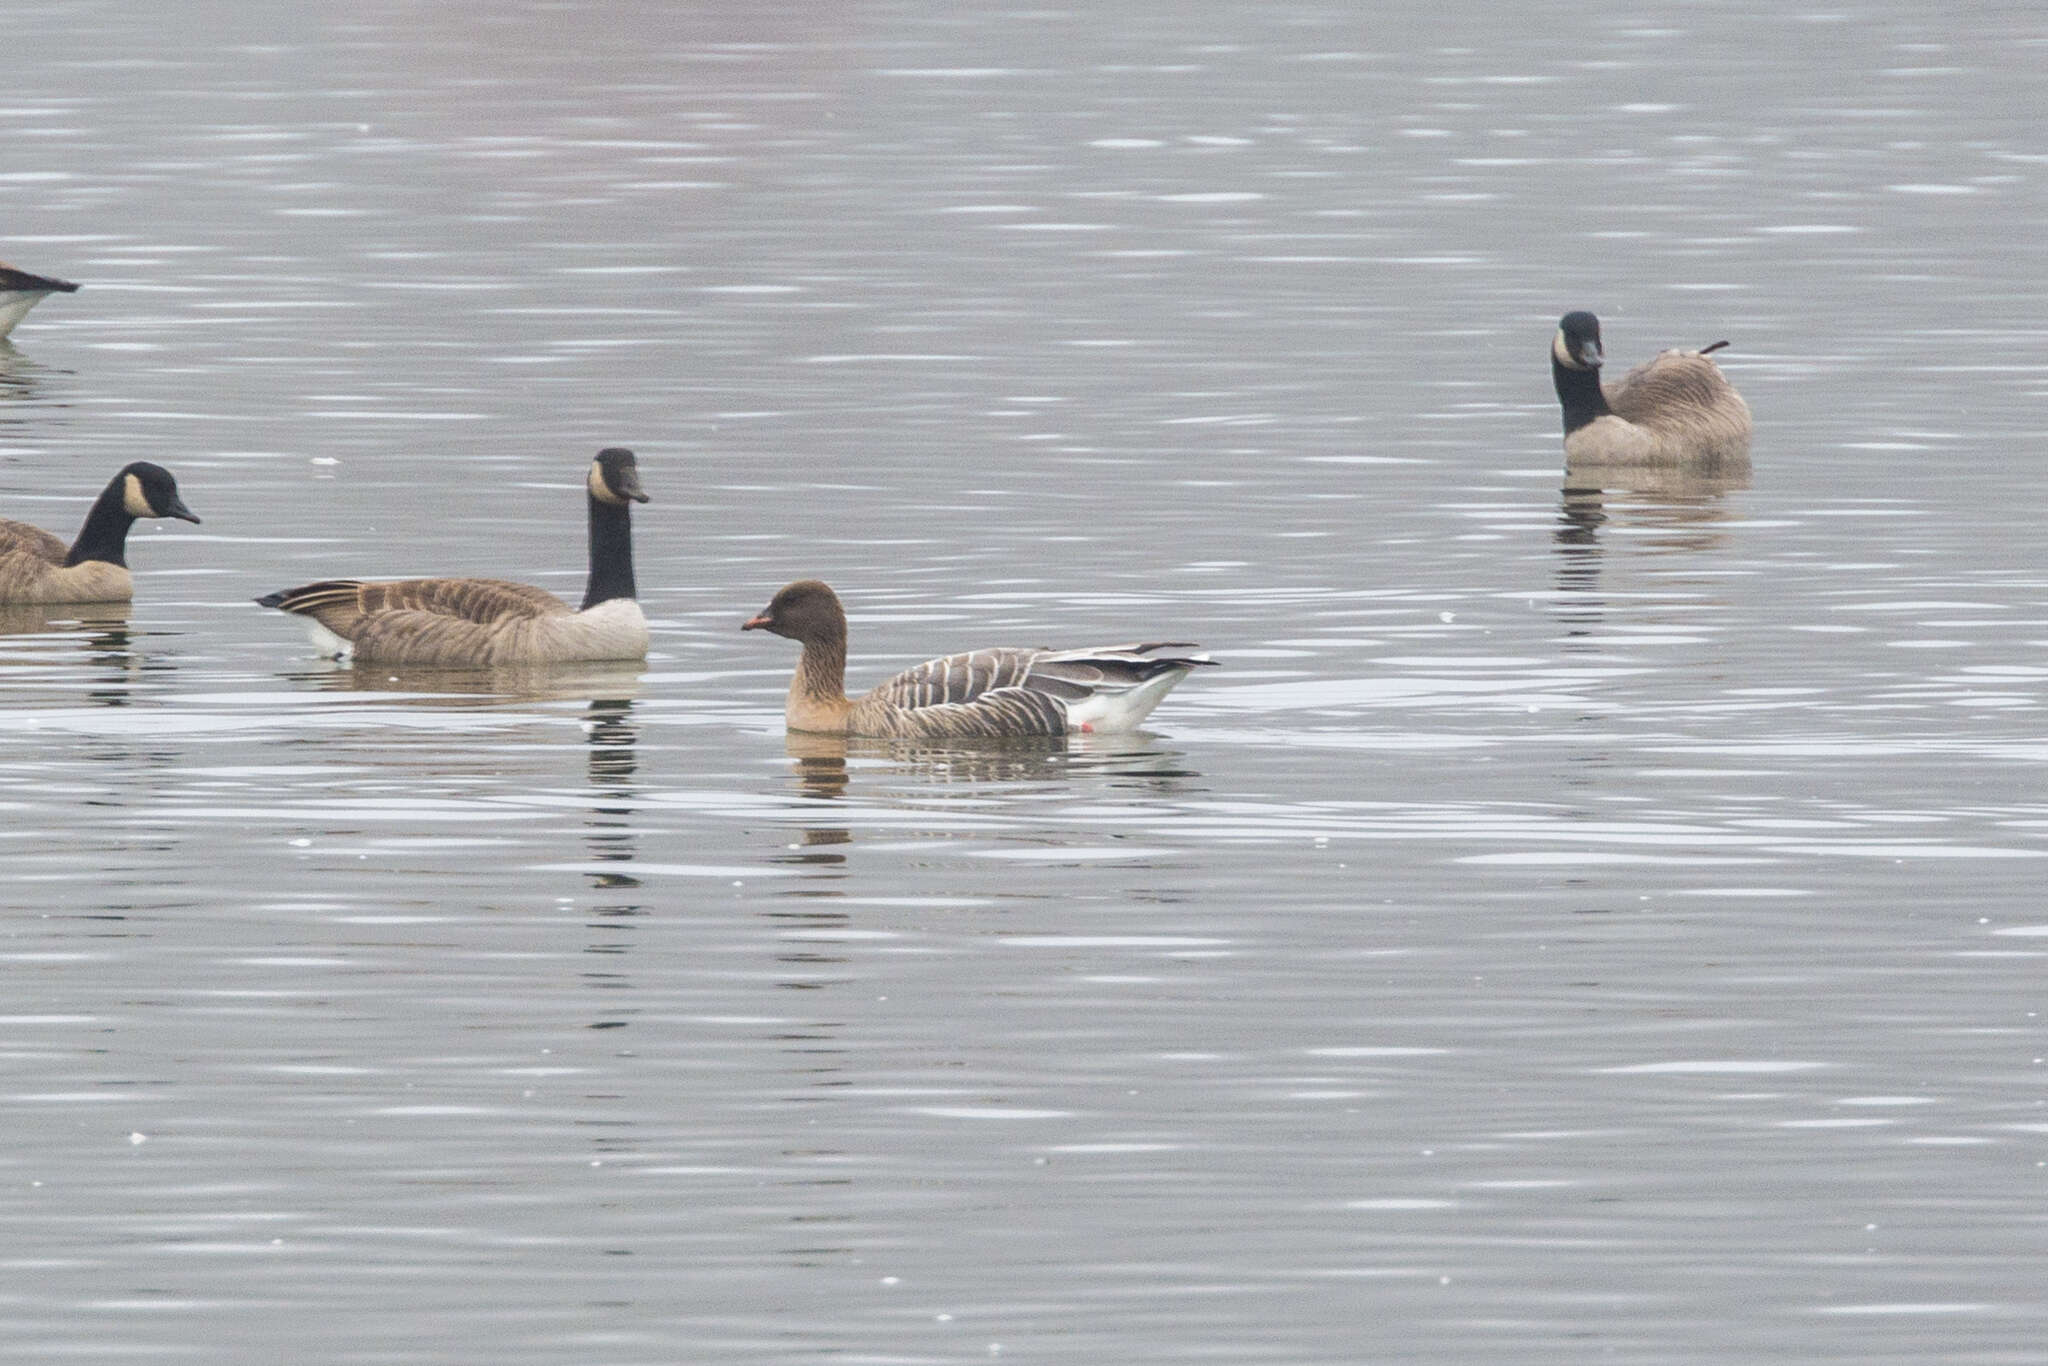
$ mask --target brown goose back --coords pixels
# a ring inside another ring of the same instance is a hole
[[[62,565],[68,553],[68,546],[56,536],[32,524],[0,518],[0,554],[23,554],[40,559],[52,565]]]
[[[1593,465],[1697,465],[1735,472],[1748,467],[1752,424],[1750,409],[1712,360],[1699,352],[1669,350],[1633,368],[1616,383],[1601,386],[1612,416],[1599,419],[1571,433],[1566,440],[1566,454],[1573,463]]]
[[[126,567],[94,560],[67,567],[68,546],[53,534],[27,523],[0,518],[0,604],[52,604],[130,601],[133,596],[133,578]]]

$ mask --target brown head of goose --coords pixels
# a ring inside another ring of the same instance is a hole
[[[743,630],[764,630],[799,641],[803,648],[788,695],[785,720],[792,731],[880,738],[989,739],[1124,731],[1137,727],[1171,688],[1194,668],[1215,663],[1186,642],[1145,643],[1064,650],[999,647],[936,658],[899,673],[856,699],[844,693],[848,619],[834,591],[820,580],[800,580],[781,588],[763,611],[743,624]]]
[[[1618,383],[1603,386],[1600,377],[1604,361],[1599,320],[1591,312],[1575,311],[1562,317],[1551,347],[1553,381],[1563,412],[1565,450],[1569,464],[1626,467],[1690,467],[1736,473],[1747,469],[1752,426],[1750,410],[1708,355],[1729,343],[1719,341],[1696,351],[1666,350],[1629,371]]]
[[[70,546],[48,532],[26,523],[0,519],[0,604],[40,604],[124,602],[133,598],[132,578],[125,559],[126,538],[137,518],[168,517],[197,523],[201,520],[182,501],[172,474],[151,462],[133,462],[118,472],[96,498],[77,537]]]
[[[0,339],[6,338],[29,311],[43,299],[56,292],[77,292],[79,284],[51,277],[41,276],[0,262]]]
[[[589,537],[589,576],[582,606],[575,610],[545,589],[510,581],[475,578],[425,578],[389,581],[327,580],[267,595],[256,602],[297,615],[321,653],[382,665],[430,668],[476,668],[645,658],[649,631],[637,601],[631,548],[630,505],[649,500],[640,485],[633,451],[607,447],[593,459],[586,479]]]

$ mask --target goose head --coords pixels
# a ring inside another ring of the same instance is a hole
[[[1596,315],[1586,311],[1573,311],[1562,317],[1552,347],[1553,358],[1561,365],[1572,370],[1598,370],[1603,363],[1604,355],[1601,343],[1600,325]]]
[[[804,643],[843,640],[847,629],[844,611],[834,591],[822,581],[812,579],[793,582],[780,589],[762,612],[743,623],[742,630],[763,630]]]
[[[636,457],[630,449],[614,447],[601,450],[592,462],[587,481],[589,496],[599,502],[622,508],[630,502],[646,503],[650,500],[639,482]]]
[[[202,520],[181,501],[174,478],[165,468],[149,462],[132,462],[115,477],[121,489],[122,508],[133,518],[170,517],[198,524]]]

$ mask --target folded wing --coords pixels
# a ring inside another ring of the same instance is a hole
[[[53,565],[62,565],[67,557],[69,549],[65,542],[49,532],[30,524],[0,518],[0,554],[25,554]]]
[[[941,738],[982,738],[1056,736],[1084,730],[1124,730],[1138,724],[1176,682],[1195,666],[1214,662],[1181,641],[1054,650],[1009,648],[987,649],[930,660],[891,678],[855,703],[858,733]]]
[[[905,710],[973,703],[991,691],[1024,685],[1035,659],[1045,652],[1022,648],[991,648],[941,657],[916,665],[881,683],[867,696]]]
[[[1026,684],[1075,701],[1094,694],[1128,691],[1170,673],[1184,673],[1192,667],[1215,663],[1191,642],[1153,642],[1091,647],[1070,650],[1035,652]]]
[[[460,667],[493,663],[510,652],[519,636],[543,620],[574,615],[568,605],[543,589],[508,581],[484,579],[420,579],[378,582],[333,579],[262,597],[258,603],[308,618],[347,646],[356,657],[388,664],[428,667]]]
[[[1609,406],[1616,415],[1634,424],[1652,427],[1669,425],[1675,420],[1691,421],[1714,413],[1720,405],[1739,400],[1716,364],[1697,352],[1665,351],[1631,370],[1605,391]]]

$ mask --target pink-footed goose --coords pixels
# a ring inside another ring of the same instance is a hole
[[[1195,667],[1215,663],[1186,642],[1147,643],[1076,649],[989,648],[927,661],[890,678],[857,699],[844,692],[848,621],[837,595],[823,581],[801,580],[781,588],[763,612],[742,624],[744,630],[765,630],[797,641],[804,647],[787,697],[786,722],[791,731],[878,738],[987,739],[1127,731],[1140,724],[1166,693]]]
[[[480,578],[431,578],[390,581],[327,580],[267,595],[257,604],[297,614],[320,652],[366,663],[427,668],[471,668],[642,659],[648,650],[649,630],[637,601],[631,549],[630,504],[649,501],[640,485],[634,453],[622,448],[606,448],[593,460],[586,480],[589,534],[589,578],[581,609],[574,610],[547,590],[521,583]]]
[[[0,339],[4,339],[35,305],[52,293],[60,292],[71,293],[81,288],[78,284],[56,278],[37,275],[0,262]]]
[[[133,598],[133,581],[125,559],[126,538],[135,520],[145,517],[169,517],[196,523],[201,520],[181,501],[173,475],[159,465],[134,461],[116,474],[95,500],[75,541],[69,546],[50,533],[27,523],[0,519],[0,604],[43,604],[125,602]]]
[[[1619,382],[1603,387],[1599,377],[1604,358],[1597,316],[1579,310],[1563,316],[1551,347],[1554,386],[1562,404],[1567,462],[1576,466],[1686,468],[1735,474],[1748,469],[1752,422],[1749,408],[1708,355],[1729,344],[1722,340],[1697,351],[1666,350],[1628,372]]]

